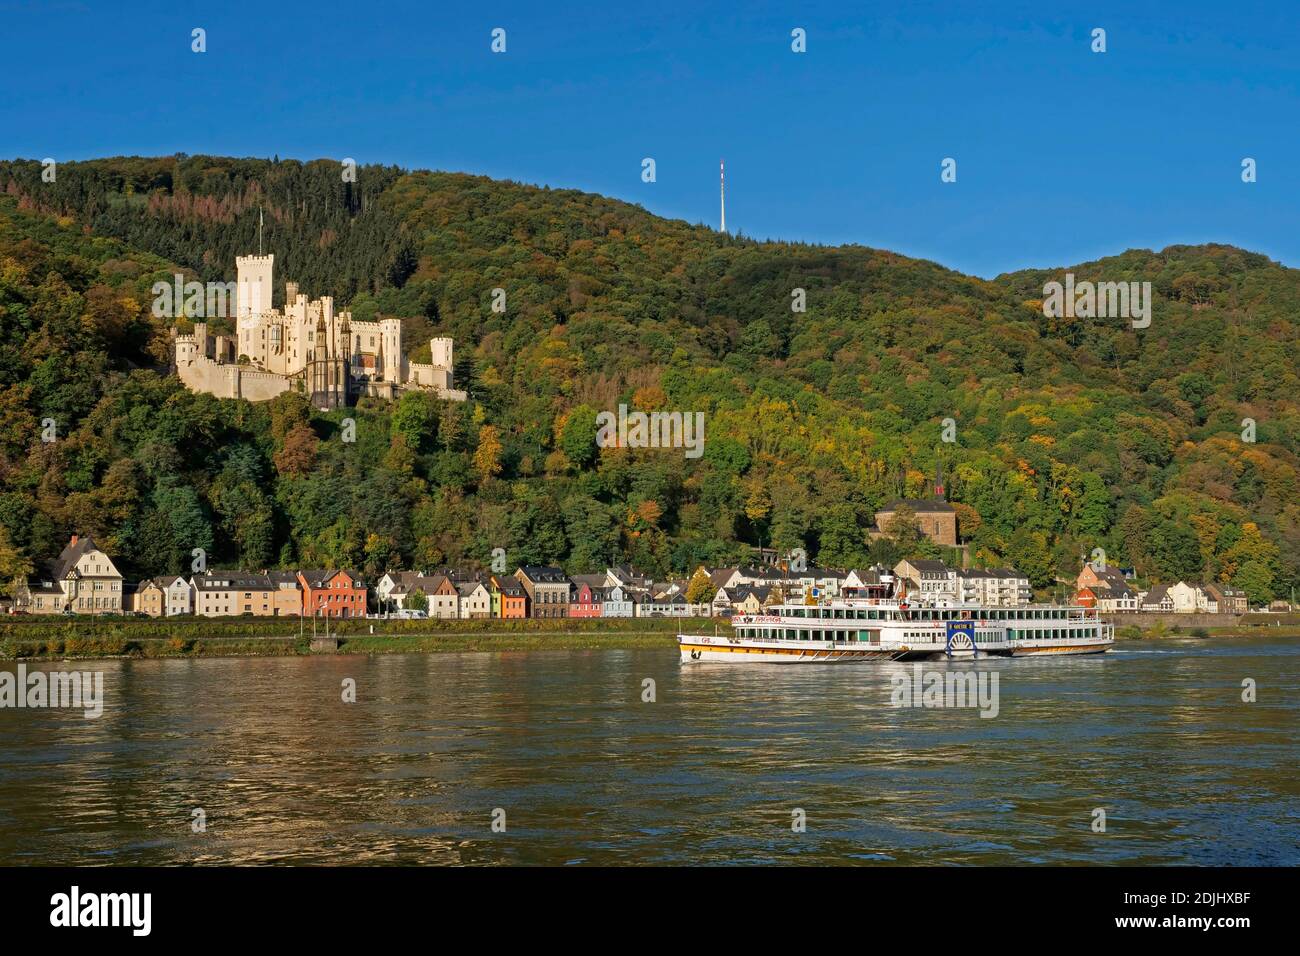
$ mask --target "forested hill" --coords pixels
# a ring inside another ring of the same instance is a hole
[[[1095,547],[1157,579],[1231,580],[1258,600],[1300,584],[1300,335],[1300,273],[1234,247],[1184,246],[984,280],[879,250],[750,241],[602,197],[459,175],[363,166],[345,183],[338,163],[172,157],[61,164],[48,184],[36,162],[0,162],[0,573],[51,557],[73,528],[101,537],[132,576],[181,569],[191,547],[208,546],[219,562],[247,567],[321,563],[365,568],[485,563],[496,546],[514,563],[561,563],[576,572],[627,559],[659,574],[747,556],[749,544],[802,547],[823,564],[845,566],[919,549],[912,540],[868,542],[873,510],[892,497],[925,495],[939,455],[978,561],[1016,563],[1044,586]],[[281,296],[285,279],[352,304],[354,315],[400,315],[413,357],[424,358],[430,333],[455,336],[458,380],[473,396],[463,407],[411,396],[395,407],[362,408],[356,445],[337,440],[337,416],[312,415],[289,396],[263,407],[190,395],[166,374],[166,331],[147,315],[152,282],[180,269],[204,279],[232,279],[234,255],[256,250],[260,215]],[[618,406],[706,412],[705,454],[595,449],[595,413]],[[1082,279],[1151,281],[1155,300],[1152,326],[1135,330],[1123,319],[1044,319],[1043,284],[1071,272]],[[58,421],[59,441],[41,443],[39,422]],[[505,313],[492,311],[492,289],[506,289]],[[806,292],[806,312],[792,310],[795,289]],[[941,441],[944,419],[955,423],[954,443]],[[1254,420],[1254,442],[1243,441],[1244,419]]]

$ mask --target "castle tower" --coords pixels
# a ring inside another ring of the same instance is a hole
[[[431,362],[433,369],[433,384],[441,389],[450,390],[453,386],[453,340],[448,337],[437,337],[430,340]]]
[[[328,366],[327,331],[322,312],[318,312],[311,344],[309,371],[310,393],[311,404],[318,408],[328,408],[327,370]]]
[[[331,324],[326,323],[326,308],[322,308],[317,313],[308,374],[311,404],[322,411],[345,407],[349,400],[348,377],[348,363],[346,357],[346,339],[342,342],[332,342]],[[345,320],[343,330],[347,329]]]
[[[245,319],[269,311],[272,307],[273,255],[237,257],[237,319]]]
[[[380,318],[380,341],[383,345],[383,381],[401,385],[407,380],[406,360],[402,346],[402,331],[401,320],[397,318]]]
[[[448,337],[436,337],[431,340],[431,364],[436,368],[444,368],[450,370],[453,366],[453,340]]]
[[[340,386],[344,404],[348,404],[348,397],[351,387],[351,372],[353,352],[353,345],[350,324],[350,312],[346,311],[339,314],[340,324],[340,347],[338,351],[338,361],[340,368]]]

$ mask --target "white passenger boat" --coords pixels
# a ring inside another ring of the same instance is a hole
[[[867,663],[881,661],[1094,654],[1105,653],[1114,643],[1114,627],[1099,619],[1091,608],[1050,605],[998,607],[949,602],[909,603],[905,596],[888,596],[892,581],[879,590],[869,589],[866,595],[812,603],[788,603],[773,606],[760,614],[734,616],[729,634],[678,634],[681,662],[770,663]]]

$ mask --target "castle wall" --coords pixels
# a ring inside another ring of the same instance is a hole
[[[417,363],[408,363],[408,376],[407,381],[412,384],[427,388],[433,388],[445,390],[450,388],[451,382],[451,373],[449,369],[441,368],[429,364]]]
[[[273,373],[246,369],[235,365],[232,380],[232,390],[237,393],[231,397],[239,397],[251,401],[262,401],[269,400],[290,389],[292,385],[292,379]]]
[[[290,389],[293,380],[288,377],[232,364],[218,363],[208,358],[196,357],[190,360],[182,362],[178,360],[177,369],[178,376],[185,385],[193,391],[211,394],[219,398],[243,398],[250,401],[263,401],[268,400]]]

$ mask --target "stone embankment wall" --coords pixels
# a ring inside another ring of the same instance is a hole
[[[1168,626],[1195,627],[1230,627],[1242,623],[1242,615],[1198,613],[1103,613],[1099,616],[1104,620],[1117,626],[1137,626],[1143,628],[1150,627],[1160,622]]]

